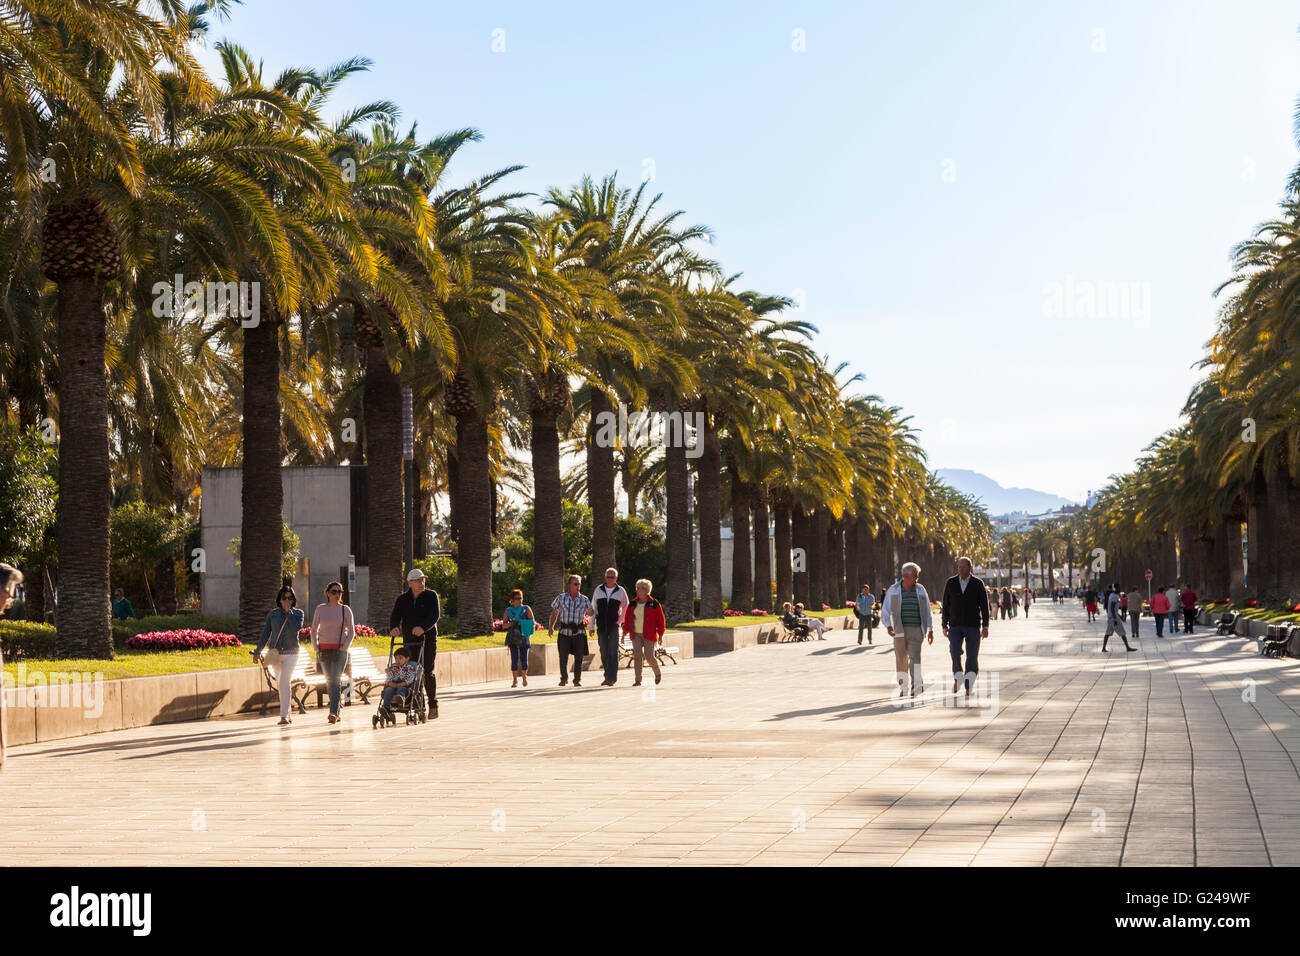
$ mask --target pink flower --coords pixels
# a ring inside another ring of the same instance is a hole
[[[235,635],[213,633],[200,629],[179,629],[181,630],[151,632],[130,637],[125,644],[129,649],[154,650],[192,650],[213,648],[226,646],[235,647],[243,646]]]

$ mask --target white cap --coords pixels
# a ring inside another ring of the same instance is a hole
[[[425,575],[423,571],[417,568],[413,568],[408,574],[406,578],[408,582],[419,579],[423,579]]]

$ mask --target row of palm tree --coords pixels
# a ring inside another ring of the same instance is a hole
[[[532,197],[510,188],[513,166],[453,184],[447,169],[479,132],[461,128],[428,140],[400,127],[397,106],[381,100],[326,118],[332,94],[369,62],[357,58],[325,69],[291,68],[273,78],[237,43],[217,42],[221,75],[209,78],[192,56],[230,1],[130,3],[119,0],[0,0],[0,269],[0,409],[29,429],[50,416],[59,423],[58,652],[71,656],[108,657],[108,503],[127,486],[151,503],[181,509],[194,497],[203,465],[242,465],[239,636],[253,638],[281,577],[282,467],[295,464],[365,464],[371,609],[384,608],[405,568],[401,388],[414,393],[418,525],[426,525],[435,500],[446,492],[456,545],[459,635],[491,630],[491,554],[498,487],[529,480],[535,520],[535,590],[559,593],[565,570],[560,522],[565,441],[582,446],[581,481],[594,515],[592,574],[613,563],[617,474],[632,509],[660,475],[669,570],[662,589],[671,622],[693,618],[690,522],[700,531],[700,615],[722,613],[721,532],[728,513],[737,546],[731,604],[768,607],[774,594],[837,606],[864,581],[887,581],[908,557],[939,565],[986,545],[990,526],[981,508],[934,477],[901,410],[848,390],[856,383],[811,348],[812,326],[784,316],[789,300],[742,289],[706,253],[710,232],[612,175]],[[698,459],[677,440],[656,452],[601,440],[601,421],[619,406],[701,416]],[[200,304],[167,292],[175,275],[209,292]],[[242,312],[210,295],[240,283]],[[768,558],[769,525],[776,539],[776,566]]]
[[[1300,165],[1288,181],[1278,216],[1259,225],[1233,252],[1233,273],[1217,292],[1224,295],[1217,328],[1200,363],[1206,375],[1191,391],[1178,424],[1151,442],[1132,471],[1112,478],[1087,516],[1089,543],[1108,552],[1111,576],[1132,584],[1149,568],[1157,581],[1182,580],[1207,599],[1255,599],[1268,606],[1290,606],[1300,599],[1300,541],[1293,532],[1300,515],[1300,285]]]

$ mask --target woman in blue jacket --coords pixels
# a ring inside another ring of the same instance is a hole
[[[280,694],[280,725],[291,724],[291,682],[299,650],[299,634],[304,625],[304,612],[297,607],[296,595],[292,587],[283,586],[277,596],[277,606],[268,615],[263,631],[253,655],[255,659],[260,659],[267,648],[276,652],[277,662],[268,662],[268,666],[274,666]]]

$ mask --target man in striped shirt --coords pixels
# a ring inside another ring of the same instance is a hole
[[[933,634],[930,602],[924,587],[919,584],[920,566],[909,561],[901,567],[902,580],[889,587],[882,604],[881,623],[893,639],[900,698],[906,695],[909,675],[911,679],[911,696],[915,697],[922,689],[921,670],[921,646],[924,638],[933,643]]]

